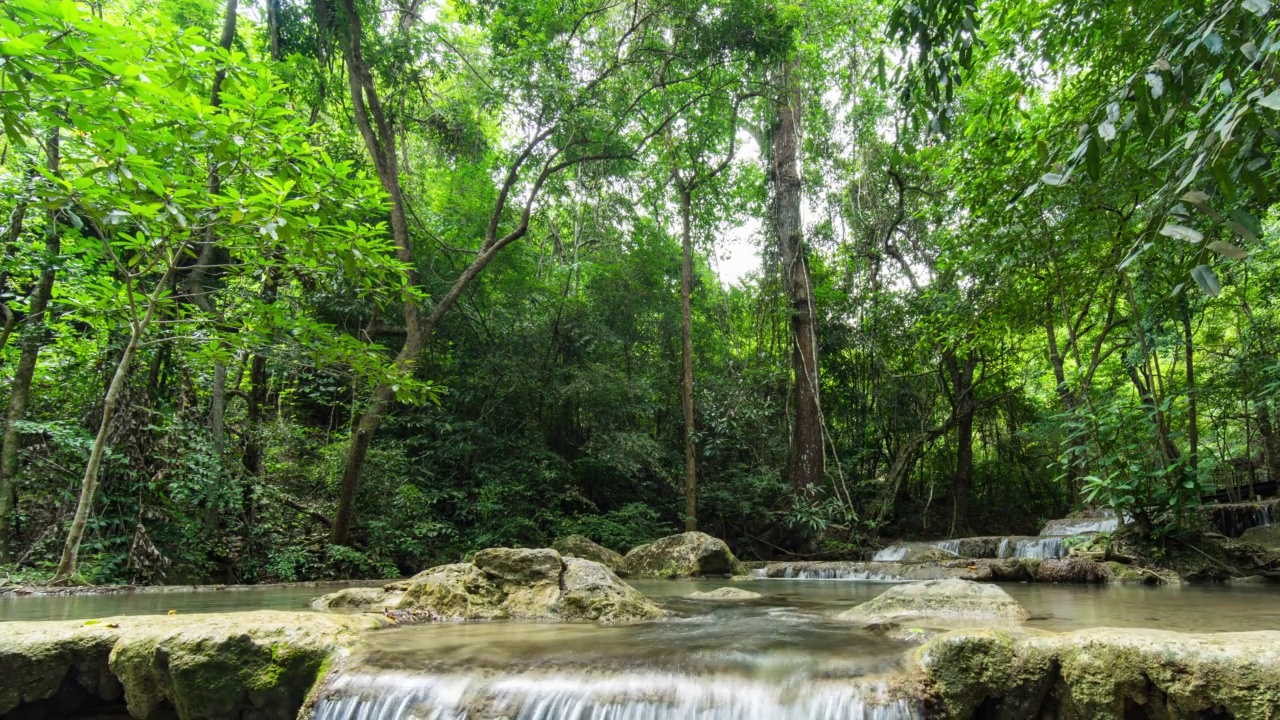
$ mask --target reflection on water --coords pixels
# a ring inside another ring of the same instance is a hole
[[[306,610],[311,601],[320,595],[345,587],[379,585],[386,581],[369,581],[353,583],[328,583],[305,585],[241,586],[195,591],[179,588],[168,590],[157,588],[136,592],[55,596],[0,596],[0,621],[89,619],[123,615],[166,614],[170,609],[184,614],[203,612],[226,612],[267,609],[278,610]]]

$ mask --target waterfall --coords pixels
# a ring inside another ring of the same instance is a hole
[[[1118,520],[1114,515],[1109,517],[1087,518],[1075,518],[1057,519],[1048,521],[1040,533],[1041,536],[1068,536],[1086,533],[1107,532],[1115,532],[1119,526]]]
[[[876,562],[898,562],[903,560],[909,552],[908,546],[904,545],[891,545],[880,550],[873,556],[872,560]]]
[[[909,579],[889,568],[871,563],[831,561],[824,562],[800,561],[802,562],[772,564],[766,571],[767,577],[787,579],[855,580],[879,582],[903,582]]]
[[[647,672],[607,676],[528,673],[517,675],[420,675],[375,673],[340,676],[324,690],[312,713],[312,720],[568,720],[911,720],[924,717],[917,701],[895,696],[886,682],[797,678],[771,683],[731,676],[702,676]]]
[[[1060,558],[1066,556],[1066,549],[1063,536],[1042,536],[1035,538],[1005,538],[1000,542],[997,553],[997,558]]]
[[[956,557],[961,557],[961,541],[957,539],[955,540],[945,540],[934,543],[935,547]]]
[[[1252,527],[1267,526],[1274,524],[1273,509],[1275,501],[1260,503],[1238,503],[1202,506],[1200,511],[1219,532],[1228,537],[1236,538]]]

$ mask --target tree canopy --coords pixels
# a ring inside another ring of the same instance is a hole
[[[0,5],[0,258],[0,398],[6,403],[0,469],[0,566],[60,581],[260,581],[401,574],[493,545],[538,545],[577,532],[620,551],[684,527],[723,536],[742,557],[855,555],[881,538],[1032,532],[1042,520],[1084,507],[1112,507],[1158,537],[1175,535],[1205,497],[1252,498],[1280,478],[1278,176],[1280,14],[1267,0],[927,0],[921,1],[605,0],[11,0]]]

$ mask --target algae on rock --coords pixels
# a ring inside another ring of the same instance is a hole
[[[604,565],[616,574],[625,577],[624,559],[621,554],[596,543],[581,535],[574,534],[558,539],[550,547],[558,552],[563,558],[573,557],[596,562]]]
[[[7,681],[0,685],[0,716],[29,704],[54,699],[70,681],[89,696],[111,703],[123,697],[132,716],[145,719],[172,711],[177,717],[215,720],[251,717],[265,720],[294,718],[330,654],[352,643],[360,631],[384,626],[385,620],[372,616],[341,616],[272,611],[170,616],[134,616],[88,621],[6,623],[0,639],[0,673]]]
[[[917,619],[927,619],[937,621],[1022,621],[1029,616],[1028,612],[999,586],[952,578],[893,586],[875,598],[837,615],[837,619],[869,624],[882,624]]]
[[[689,577],[742,574],[746,571],[725,542],[701,532],[687,532],[662,538],[652,543],[633,548],[624,558],[624,565],[628,575],[639,578],[660,578],[664,579]]]

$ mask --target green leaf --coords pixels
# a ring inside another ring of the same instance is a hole
[[[1217,276],[1213,269],[1207,265],[1201,264],[1192,269],[1191,274],[1193,278],[1205,293],[1215,298],[1219,296],[1221,289]]]
[[[1248,258],[1249,254],[1240,248],[1230,243],[1223,241],[1213,241],[1206,246],[1224,257],[1243,260]]]
[[[1259,17],[1263,17],[1270,11],[1271,7],[1269,0],[1243,0],[1241,7],[1246,10],[1253,13]]]

